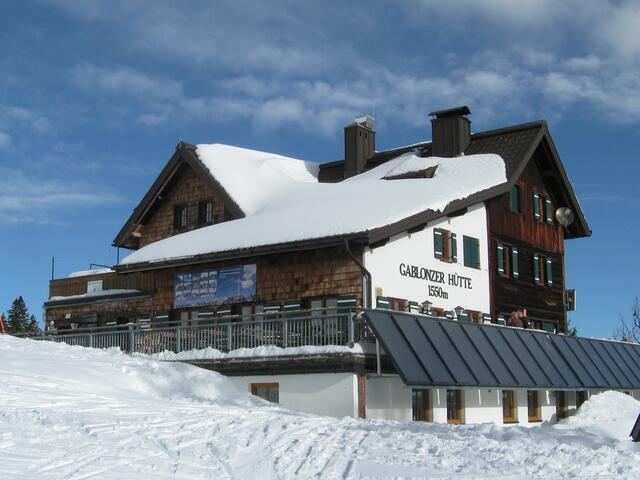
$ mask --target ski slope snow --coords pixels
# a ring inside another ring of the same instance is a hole
[[[547,478],[640,478],[640,445],[632,443],[627,435],[640,408],[640,403],[621,393],[608,392],[591,398],[574,418],[558,426],[506,427],[491,424],[459,426],[321,417],[289,411],[238,391],[224,376],[185,364],[128,356],[116,350],[104,351],[0,336],[0,479],[183,479],[392,478]]]

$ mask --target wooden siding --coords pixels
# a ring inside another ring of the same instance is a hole
[[[138,273],[126,275],[119,275],[114,272],[107,273],[77,277],[57,279],[50,281],[49,297],[80,295],[87,293],[87,285],[89,281],[102,280],[102,290],[127,289],[131,289],[149,292],[153,291],[153,284],[154,278],[148,273]]]
[[[155,305],[158,311],[167,311],[173,309],[173,300],[175,277],[178,272],[192,272],[255,263],[257,267],[256,280],[256,303],[317,297],[354,294],[361,305],[362,297],[362,273],[343,248],[339,247],[252,258],[239,261],[194,265],[160,270],[155,273],[156,285]]]
[[[51,307],[47,308],[45,314],[45,321],[48,326],[51,321],[55,321],[55,327],[59,329],[69,329],[72,323],[77,323],[81,326],[85,326],[89,323],[96,323],[103,326],[106,322],[114,321],[120,324],[131,322],[135,322],[137,318],[148,316],[153,307],[152,298],[143,298],[121,299],[113,301],[101,301],[94,303],[82,305]]]
[[[213,212],[218,222],[230,220],[230,215],[226,212],[222,201],[216,197],[211,189],[189,166],[183,166],[162,200],[158,200],[158,204],[145,224],[137,227],[140,234],[139,243],[140,248],[159,240],[183,232],[200,228],[198,224],[198,205],[200,201],[213,200]],[[187,228],[179,230],[174,229],[174,208],[178,205],[187,205],[188,211]]]
[[[557,206],[554,200],[554,192],[547,189],[536,159],[538,152],[530,162],[519,180],[521,195],[521,213],[512,213],[511,208],[510,193],[486,201],[489,230],[490,286],[492,302],[492,315],[494,319],[500,314],[509,313],[519,307],[526,307],[529,318],[557,321],[559,332],[566,332],[566,317],[563,299],[564,285],[564,237],[563,228],[553,219],[552,223],[540,222],[535,219],[533,201],[534,192],[551,199],[553,214]],[[496,253],[498,242],[518,248],[519,279],[500,276],[497,271]],[[553,286],[535,285],[533,271],[533,254],[544,256],[552,260]]]

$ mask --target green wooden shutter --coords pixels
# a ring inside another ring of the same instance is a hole
[[[491,319],[491,315],[488,313],[482,313],[482,319],[483,323],[492,323]]]
[[[552,205],[550,200],[546,198],[545,205],[545,218],[547,223],[551,223],[553,222],[552,213]]]
[[[500,325],[506,325],[505,315],[498,315],[496,323]]]
[[[453,263],[457,263],[457,237],[455,233],[451,233],[451,249],[452,261]]]
[[[511,260],[512,276],[515,280],[519,278],[518,257],[518,249],[514,247],[513,246],[511,253]]]
[[[453,320],[454,318],[454,312],[452,310],[449,310],[445,311],[445,317],[448,319]]]
[[[440,259],[442,258],[443,254],[443,238],[442,231],[439,229],[434,229],[434,254],[435,258]]]
[[[521,213],[520,200],[520,189],[519,185],[514,185],[511,190],[510,198],[511,202],[511,211],[515,213]]]
[[[497,246],[497,262],[498,274],[500,275],[504,275],[505,271],[504,270],[504,249],[503,245],[499,244]]]
[[[480,258],[479,241],[478,239],[472,238],[472,246],[473,256],[472,254],[473,262],[473,267],[479,269],[480,267]]]
[[[540,198],[538,193],[534,193],[533,195],[534,211],[534,216],[537,221],[541,221],[541,214],[539,198]]]
[[[377,296],[376,300],[376,304],[377,308],[388,309],[390,309],[390,303],[388,297]]]
[[[467,311],[466,310],[462,312],[458,318],[458,321],[465,322],[469,322],[468,315]]]
[[[540,282],[539,258],[539,257],[536,253],[533,256],[533,267],[534,279],[535,283],[539,284]]]
[[[556,333],[556,327],[555,323],[549,322],[543,322],[543,329],[547,332],[552,333]]]
[[[546,282],[547,286],[551,287],[553,285],[553,281],[552,274],[553,276],[552,268],[552,264],[551,260],[547,258],[546,261]]]

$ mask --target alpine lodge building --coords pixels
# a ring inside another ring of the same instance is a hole
[[[471,134],[468,107],[432,112],[432,140],[378,152],[373,118],[363,116],[344,128],[345,152],[343,160],[321,164],[225,145],[180,143],[113,241],[113,246],[133,251],[111,268],[76,273],[50,282],[50,297],[44,306],[47,339],[92,347],[113,347],[152,355],[159,360],[184,361],[228,375],[242,389],[296,410],[327,415],[461,423],[490,422],[526,424],[556,420],[571,413],[595,391],[622,390],[640,399],[640,347],[627,343],[567,336],[567,311],[575,308],[575,291],[567,288],[564,264],[565,240],[590,236],[590,230],[544,120]]]

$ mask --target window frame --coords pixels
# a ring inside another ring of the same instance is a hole
[[[465,424],[464,415],[464,398],[463,391],[459,389],[446,389],[446,399],[447,421],[448,424]],[[450,403],[450,391],[455,397],[455,403]],[[455,411],[453,410],[455,407]],[[451,414],[455,414],[455,416]]]
[[[501,395],[503,418],[503,423],[508,424],[518,423],[517,398],[515,390],[509,390],[503,389],[501,391]]]
[[[449,230],[441,228],[434,228],[434,258],[446,263],[458,263],[457,248],[457,235]],[[437,240],[436,242],[437,235],[440,235],[441,241],[440,239],[442,251],[440,253],[437,249]]]
[[[496,240],[496,268],[498,276],[502,278],[510,278],[516,280],[520,279],[519,274],[520,269],[519,262],[519,251],[518,247]],[[502,273],[500,270],[502,267]]]

